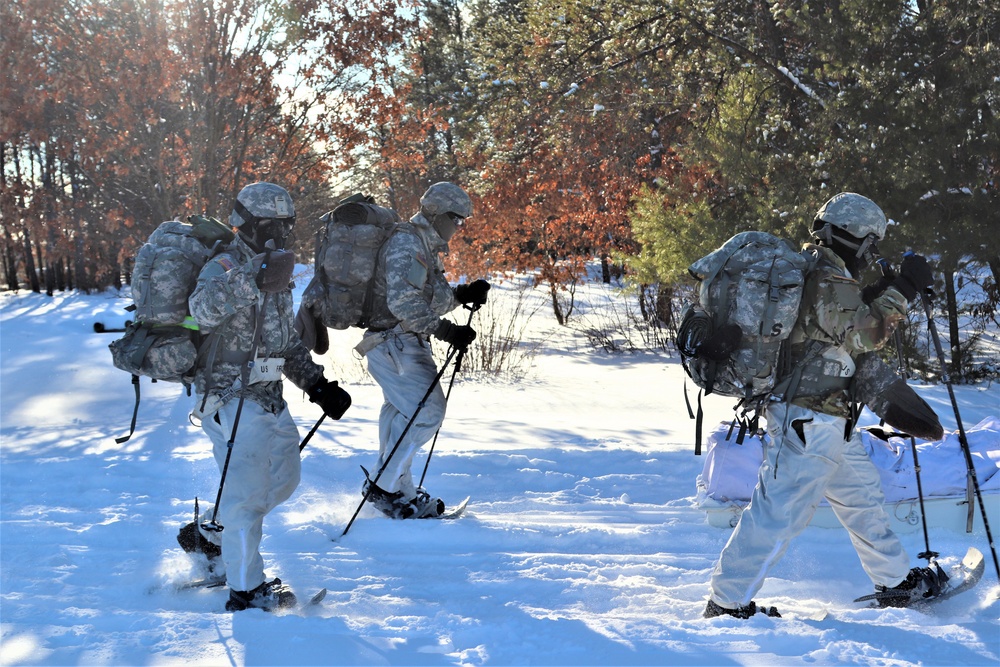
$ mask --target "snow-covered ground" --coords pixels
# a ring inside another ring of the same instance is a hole
[[[360,332],[337,332],[324,363],[351,390],[355,405],[341,422],[324,424],[304,451],[302,483],[294,496],[267,519],[262,547],[269,576],[279,576],[305,598],[324,586],[330,591],[322,605],[280,615],[254,611],[225,613],[225,589],[177,590],[175,585],[197,575],[174,536],[192,516],[194,496],[213,501],[220,481],[207,438],[186,419],[191,402],[177,385],[145,382],[136,435],[119,446],[114,438],[127,432],[134,398],[129,378],[112,367],[106,346],[114,336],[91,333],[94,322],[121,327],[127,298],[111,291],[97,295],[0,294],[0,664],[467,665],[917,665],[999,664],[1000,606],[989,546],[982,527],[967,535],[963,525],[933,528],[930,546],[944,555],[962,555],[971,544],[987,555],[987,573],[977,590],[938,605],[932,612],[867,609],[851,601],[872,589],[843,530],[810,527],[797,539],[757,598],[782,610],[784,618],[703,619],[709,573],[730,531],[709,525],[694,496],[703,461],[693,455],[693,426],[683,405],[683,371],[675,357],[650,353],[612,355],[594,350],[581,333],[557,326],[544,307],[529,321],[525,339],[545,342],[521,380],[459,379],[425,482],[431,492],[453,502],[471,495],[468,514],[457,521],[392,522],[365,508],[346,536],[340,536],[360,500],[361,467],[374,464],[380,392],[349,353]],[[1000,411],[1000,388],[955,387],[966,427]],[[321,414],[290,384],[285,391],[303,436]],[[956,423],[945,387],[918,387],[951,431]],[[582,312],[613,295],[614,288],[590,284],[576,294]],[[730,400],[710,397],[706,424],[728,417]],[[901,536],[916,566],[924,536],[918,531]],[[509,283],[491,293],[500,303],[518,293]]]

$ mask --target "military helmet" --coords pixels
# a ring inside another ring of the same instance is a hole
[[[472,202],[469,196],[461,187],[449,182],[439,182],[430,186],[420,199],[421,210],[428,216],[433,216],[450,213],[462,218],[468,218],[472,216],[473,212]]]
[[[881,241],[885,236],[887,225],[887,219],[882,209],[871,200],[859,194],[848,192],[841,192],[829,199],[818,211],[813,224],[812,235],[818,238],[828,237],[831,231],[829,227],[838,228],[855,239],[865,239],[872,235],[876,237],[875,241]]]
[[[282,187],[271,183],[260,182],[247,185],[239,192],[233,205],[233,209],[229,217],[230,225],[238,228],[247,223],[255,223],[261,220],[270,219],[285,219],[294,224],[295,218],[294,206],[290,194]]]

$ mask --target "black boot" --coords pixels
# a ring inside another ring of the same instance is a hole
[[[281,583],[280,579],[276,578],[270,582],[265,582],[251,591],[244,591],[230,590],[230,597],[226,604],[226,610],[231,612],[240,611],[250,608],[259,608],[269,612],[274,609],[292,607],[297,604],[297,600],[293,592]]]
[[[748,605],[731,609],[722,607],[710,599],[703,614],[703,618],[712,618],[724,615],[729,615],[741,619],[747,619],[757,613],[761,613],[767,616],[780,618],[780,615],[775,607],[757,606],[755,602],[751,601]]]
[[[407,519],[413,517],[416,511],[415,507],[407,501],[403,501],[401,492],[390,492],[372,483],[367,477],[366,470],[366,479],[362,489],[362,495],[367,497],[369,503],[389,518],[398,519]]]

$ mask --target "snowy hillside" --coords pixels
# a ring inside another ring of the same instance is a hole
[[[937,606],[933,612],[867,609],[851,601],[871,589],[844,530],[810,527],[793,545],[757,598],[780,609],[785,618],[703,619],[709,573],[730,531],[710,525],[694,497],[702,460],[693,456],[693,426],[683,405],[683,372],[676,357],[651,353],[611,354],[595,350],[581,332],[556,326],[541,293],[529,294],[540,310],[526,323],[525,342],[544,342],[519,380],[459,379],[427,476],[427,489],[453,503],[471,495],[468,514],[456,521],[391,522],[366,507],[347,535],[339,537],[361,498],[362,466],[374,464],[381,393],[349,353],[360,332],[336,333],[325,366],[353,393],[354,406],[340,423],[325,423],[304,451],[302,483],[294,496],[267,519],[262,549],[269,576],[279,576],[304,599],[324,586],[330,592],[320,605],[281,615],[224,612],[225,589],[177,590],[176,585],[198,575],[175,541],[177,530],[192,516],[194,497],[212,502],[220,482],[207,438],[186,419],[192,402],[177,385],[144,383],[137,432],[121,446],[113,438],[127,433],[134,397],[129,378],[111,366],[107,345],[114,337],[92,333],[93,323],[122,326],[126,297],[112,292],[96,295],[0,294],[0,665],[223,665],[891,665],[996,665],[1000,659],[1000,591],[981,521],[971,535],[961,525],[933,528],[930,545],[944,556],[962,555],[971,544],[987,555],[987,573],[978,589]],[[956,387],[966,428],[1000,411],[1000,388]],[[303,437],[321,413],[289,383],[285,393]],[[956,423],[944,387],[917,387],[952,431]],[[590,284],[577,292],[582,317],[614,295],[614,288]],[[730,400],[706,400],[707,423],[728,418]],[[925,544],[918,531],[901,536],[914,564]],[[515,286],[507,283],[490,293],[499,305],[515,298]]]

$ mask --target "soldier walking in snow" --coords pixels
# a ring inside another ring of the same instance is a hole
[[[483,280],[452,288],[445,277],[441,255],[448,251],[448,242],[472,213],[472,201],[462,187],[441,181],[429,187],[420,200],[420,211],[393,233],[379,253],[375,277],[372,311],[365,337],[356,349],[367,358],[369,372],[383,390],[384,400],[379,419],[379,455],[375,469],[383,471],[377,486],[366,480],[363,491],[375,507],[393,519],[437,517],[445,511],[444,502],[415,486],[411,472],[412,459],[420,447],[432,438],[443,422],[446,406],[445,395],[438,383],[420,408],[419,403],[439,375],[430,348],[431,335],[463,351],[476,338],[476,332],[468,325],[456,324],[441,317],[461,304],[479,306],[485,303],[490,284]]]
[[[934,283],[928,261],[918,254],[905,257],[898,278],[863,296],[857,277],[877,254],[876,243],[884,238],[888,219],[873,201],[854,193],[840,193],[826,202],[816,215],[811,234],[817,243],[806,248],[819,263],[807,277],[799,314],[791,335],[792,372],[779,395],[794,386],[784,400],[771,399],[766,408],[767,427],[771,438],[752,498],[718,560],[711,578],[711,593],[704,617],[726,614],[745,619],[758,611],[777,616],[775,608],[758,607],[752,598],[761,588],[770,568],[783,556],[791,540],[808,525],[819,502],[825,498],[849,533],[863,567],[878,591],[909,591],[898,605],[934,592],[936,574],[929,568],[910,568],[909,559],[885,512],[879,475],[854,428],[850,387],[857,357],[882,346],[907,312],[907,303]]]
[[[282,373],[298,386],[333,419],[339,419],[350,406],[350,397],[335,381],[329,382],[296,335],[290,280],[295,258],[282,248],[296,220],[292,199],[285,189],[271,183],[254,183],[240,190],[228,221],[238,232],[233,241],[203,267],[188,305],[203,334],[213,334],[200,355],[195,384],[199,399],[195,413],[214,446],[214,455],[223,475],[219,506],[203,515],[212,517],[211,522],[187,524],[177,538],[186,551],[203,551],[212,559],[222,558],[231,595],[225,607],[231,612],[251,607],[270,608],[295,604],[294,595],[277,579],[266,582],[260,548],[263,518],[293,493],[300,480],[299,434],[283,398]]]

